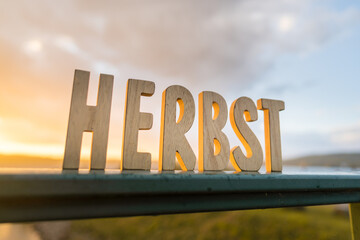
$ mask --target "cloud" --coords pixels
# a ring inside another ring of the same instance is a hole
[[[339,127],[330,131],[304,131],[298,132],[294,131],[282,132],[282,149],[285,150],[284,154],[284,158],[287,159],[301,155],[323,154],[341,152],[345,152],[349,153],[356,152],[360,151],[360,145],[359,147],[360,137],[360,123],[356,123],[345,127]]]
[[[304,132],[298,133],[286,132],[282,132],[282,138],[281,140],[282,144],[283,158],[288,159],[299,156],[303,155],[322,154],[332,152],[336,152],[340,150],[330,139],[328,133],[318,132]]]
[[[276,58],[284,54],[298,54],[318,47],[345,31],[359,18],[359,11],[355,9],[336,10],[330,9],[323,5],[307,1],[278,0],[271,1],[140,1],[63,1],[57,4],[46,1],[13,1],[0,3],[0,63],[1,67],[0,76],[2,86],[0,90],[0,115],[7,119],[20,118],[22,126],[35,126],[32,130],[33,141],[45,142],[46,131],[53,128],[54,134],[65,134],[74,68],[90,70],[94,79],[101,72],[115,75],[115,81],[120,78],[122,87],[127,78],[140,76],[156,82],[161,89],[172,84],[184,84],[197,94],[199,90],[212,90],[233,95],[258,81],[272,67]],[[117,108],[123,103],[124,96],[120,96],[115,102],[112,118],[123,119]],[[116,95],[123,94],[119,89],[120,84],[115,86]],[[120,120],[115,132],[121,132]],[[280,88],[272,90],[281,92],[287,90]],[[154,97],[159,103],[160,94]]]
[[[160,1],[108,1],[104,2],[86,1],[66,1],[60,5],[46,2],[16,4],[5,6],[8,10],[3,17],[2,27],[16,45],[24,37],[36,35],[47,43],[46,52],[55,51],[54,45],[67,52],[91,62],[104,61],[116,66],[125,63],[171,79],[183,79],[194,84],[209,84],[215,87],[217,82],[226,80],[229,90],[232,83],[245,85],[255,80],[264,73],[273,62],[274,57],[290,51],[303,51],[326,42],[357,18],[358,12],[353,10],[346,10],[342,12],[333,11],[320,6],[315,6],[309,1],[298,1],[279,0],[266,2],[250,1],[180,1],[176,2]],[[13,19],[9,15],[14,13],[10,9],[20,6],[22,14]],[[40,41],[31,42],[37,49]],[[53,54],[49,54],[45,61],[52,60]],[[8,30],[11,27],[19,30]]]
[[[342,148],[348,150],[354,150],[359,151],[360,149],[359,143],[360,141],[360,123],[356,123],[348,126],[339,128],[334,130],[331,134],[330,138],[333,143]]]

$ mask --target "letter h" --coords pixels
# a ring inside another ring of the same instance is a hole
[[[107,150],[111,105],[113,86],[113,76],[111,75],[100,74],[100,79],[98,92],[97,105],[95,106],[87,106],[87,100],[90,72],[78,70],[75,71],[69,118],[63,166],[63,169],[69,169],[78,170],[79,168],[82,137],[82,132],[92,132],[93,134],[91,150],[91,161],[90,170],[101,170],[105,169]]]

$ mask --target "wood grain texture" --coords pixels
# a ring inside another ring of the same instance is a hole
[[[233,147],[230,154],[230,160],[233,166],[237,171],[256,172],[261,168],[263,161],[263,153],[261,145],[259,141],[246,122],[252,122],[258,119],[257,109],[255,103],[249,98],[245,97],[241,97],[234,101],[231,106],[230,111],[230,120],[233,130],[245,148],[246,152],[246,156],[242,151],[240,147],[238,146]]]
[[[78,70],[75,71],[69,118],[63,166],[63,169],[78,169],[79,167],[82,138],[82,132],[93,132],[93,135],[91,151],[91,160],[90,169],[97,170],[105,169],[107,150],[111,105],[113,86],[113,76],[109,75],[101,74],[100,77],[97,104],[96,106],[87,106],[87,100],[90,72]]]
[[[151,166],[151,154],[146,152],[137,152],[138,142],[138,130],[147,130],[151,129],[153,122],[153,115],[150,113],[146,113],[140,112],[140,100],[141,96],[146,96],[148,97],[153,95],[155,90],[155,82],[141,80],[129,79],[127,83],[126,101],[125,106],[124,123],[123,142],[122,153],[121,170],[150,170]]]
[[[284,102],[279,100],[263,99],[259,99],[257,102],[257,108],[264,111],[264,119],[265,141],[265,154],[266,168],[267,172],[282,172],[282,159],[281,144],[280,125],[279,112],[285,109]]]
[[[159,171],[170,171],[175,170],[175,156],[183,171],[194,170],[196,162],[196,156],[185,136],[193,124],[195,116],[195,103],[192,94],[184,87],[175,85],[167,88],[162,95],[162,109],[160,142],[159,165]],[[178,102],[180,112],[178,122],[176,118],[176,105]]]
[[[199,171],[220,171],[225,169],[228,163],[230,150],[229,143],[227,136],[221,131],[226,124],[228,111],[227,110],[227,105],[225,99],[220,95],[214,92],[204,91],[199,94]],[[214,107],[214,118],[212,113]],[[215,146],[215,152],[214,149],[214,144]]]

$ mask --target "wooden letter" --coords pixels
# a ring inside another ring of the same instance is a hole
[[[175,85],[167,88],[162,95],[162,116],[160,140],[159,171],[166,170],[166,171],[175,170],[175,155],[183,171],[193,170],[196,162],[196,157],[192,149],[185,136],[185,133],[188,132],[192,125],[195,117],[195,105],[194,100],[190,92],[185,87]],[[176,119],[176,104],[178,101],[180,108],[180,112],[178,122]]]
[[[147,130],[151,129],[153,122],[153,115],[150,113],[146,113],[140,112],[140,100],[141,96],[152,96],[155,90],[155,83],[150,81],[137,80],[133,79],[129,79],[127,83],[127,87],[125,108],[123,140],[121,170],[150,170],[151,164],[151,153],[137,152],[138,140],[138,130]]]
[[[263,99],[259,99],[257,102],[257,108],[264,111],[264,122],[265,136],[266,168],[267,172],[282,172],[282,162],[281,141],[280,130],[279,111],[285,110],[284,102],[279,100]]]
[[[254,102],[249,98],[245,97],[241,97],[234,101],[231,106],[230,113],[230,118],[231,126],[245,148],[246,152],[246,157],[241,150],[239,146],[233,147],[230,154],[230,160],[234,168],[238,171],[242,171],[257,172],[260,168],[263,162],[263,152],[259,141],[255,135],[248,126],[246,122],[256,121],[258,117],[256,106]]]
[[[82,132],[93,132],[92,148],[91,153],[91,169],[96,170],[102,170],[105,168],[106,160],[108,137],[113,84],[113,76],[109,75],[101,74],[100,79],[98,94],[97,106],[86,106],[90,73],[86,71],[75,70],[70,110],[70,111],[63,166],[63,169],[73,169],[77,170],[79,167],[81,147],[82,137]]]
[[[227,166],[229,159],[229,142],[227,136],[220,130],[225,126],[227,119],[227,114],[228,114],[226,101],[222,96],[214,92],[205,91],[199,94],[199,171],[224,170]],[[212,108],[214,108],[214,118],[212,115]],[[215,152],[214,149],[214,144],[215,146]]]

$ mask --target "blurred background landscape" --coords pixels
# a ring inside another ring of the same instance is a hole
[[[69,222],[50,222],[30,224],[6,224],[0,225],[0,239],[27,239],[34,240],[49,239],[92,240],[139,239],[251,239],[255,240],[260,239],[278,240],[283,239],[293,239],[306,240],[310,239],[325,240],[351,239],[348,215],[336,210],[333,206],[319,206],[315,207],[259,210],[186,214],[107,219],[93,220],[81,220]]]
[[[55,2],[35,0],[31,1],[0,1],[0,168],[2,172],[12,168],[30,169],[37,168],[61,170],[65,142],[74,70],[79,69],[91,72],[88,105],[96,105],[99,73],[114,74],[114,90],[111,114],[107,169],[118,169],[121,152],[126,79],[135,78],[154,81],[157,87],[152,98],[142,98],[141,111],[154,113],[153,129],[139,132],[139,151],[152,153],[153,169],[157,168],[160,127],[161,95],[167,86],[178,84],[188,88],[193,95],[197,109],[197,95],[202,91],[215,91],[226,99],[228,106],[239,97],[247,96],[255,101],[260,98],[279,99],[285,101],[285,110],[280,113],[280,120],[284,165],[308,172],[323,166],[322,172],[345,172],[358,175],[360,167],[360,103],[359,98],[360,80],[360,1],[323,0],[217,1],[213,0],[201,1],[67,1]],[[339,206],[226,212],[65,222],[57,224],[0,224],[0,239],[51,239],[44,231],[57,229],[64,234],[64,239],[225,239],[310,239],[350,239],[350,229],[346,208]],[[84,133],[80,168],[88,170],[92,135]],[[264,148],[264,133],[263,114],[259,111],[259,120],[249,124]],[[186,135],[196,155],[198,147],[198,126],[196,113],[194,124]],[[224,129],[232,147],[240,144],[228,121]]]

